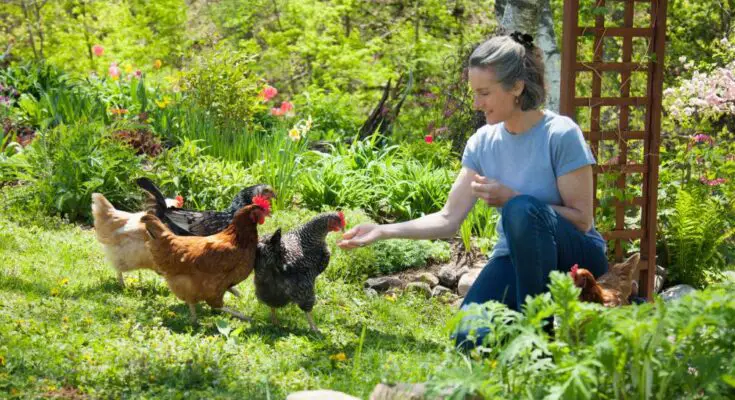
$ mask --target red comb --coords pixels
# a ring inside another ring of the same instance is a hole
[[[338,214],[339,217],[341,222],[341,226],[343,229],[346,225],[346,222],[344,214],[342,211],[339,211]]]
[[[573,279],[576,278],[578,271],[579,267],[578,264],[574,264],[571,268],[570,274]]]
[[[177,203],[178,208],[182,208],[184,204],[185,201],[183,197],[179,195],[178,194],[175,198],[175,199]]]
[[[271,209],[271,205],[268,199],[262,195],[258,195],[253,198],[253,204],[258,206],[262,208],[267,212],[265,213],[270,213]]]

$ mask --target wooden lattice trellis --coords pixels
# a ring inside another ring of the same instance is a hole
[[[641,262],[639,272],[641,294],[651,299],[656,269],[656,210],[659,160],[659,147],[666,13],[666,0],[585,0],[580,10],[580,0],[564,0],[560,112],[573,118],[580,124],[598,162],[594,176],[596,216],[607,207],[614,207],[614,229],[601,229],[616,260],[622,260],[624,241],[640,239]],[[640,210],[640,223],[629,228],[626,216],[630,215]],[[578,60],[579,54],[592,53],[592,60]],[[599,198],[599,193],[614,193],[614,199]],[[613,187],[601,187],[600,180],[605,183]],[[639,188],[631,194],[630,188]],[[591,48],[585,49],[587,43]]]

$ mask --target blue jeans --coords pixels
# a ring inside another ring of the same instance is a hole
[[[531,196],[519,195],[507,202],[502,209],[502,223],[510,251],[509,255],[499,256],[491,258],[467,293],[462,304],[462,309],[473,303],[483,303],[493,300],[506,304],[510,309],[519,310],[526,296],[539,294],[548,291],[549,275],[552,270],[568,272],[573,264],[578,264],[598,277],[607,271],[608,265],[604,247],[598,242],[587,236],[549,206]],[[454,337],[458,346],[468,349],[481,343],[488,330],[481,328],[475,331],[475,341],[468,341],[469,330],[463,320]]]

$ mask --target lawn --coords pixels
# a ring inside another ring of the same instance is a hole
[[[81,393],[97,398],[282,398],[290,392],[311,388],[330,388],[366,397],[380,381],[422,381],[441,364],[449,342],[445,324],[454,311],[443,303],[407,293],[397,297],[368,297],[359,285],[321,279],[317,287],[318,301],[313,315],[323,334],[312,334],[301,311],[293,305],[280,312],[281,327],[271,325],[267,308],[257,302],[250,279],[238,285],[244,297],[226,296],[227,305],[254,317],[253,323],[241,322],[213,312],[204,305],[199,305],[200,320],[197,326],[190,325],[187,307],[170,293],[162,279],[150,271],[127,273],[125,289],[118,287],[114,272],[107,264],[90,227],[74,225],[56,219],[40,217],[12,217],[2,213],[0,223],[0,389],[14,399]]]

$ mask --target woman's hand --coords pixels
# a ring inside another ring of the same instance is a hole
[[[337,245],[341,248],[346,250],[367,245],[381,238],[382,236],[380,225],[374,224],[361,224],[354,227],[345,233],[343,235],[342,240],[338,241]]]
[[[519,194],[496,180],[487,178],[476,174],[471,185],[473,195],[478,198],[486,202],[488,205],[496,207],[501,207],[512,198]]]

